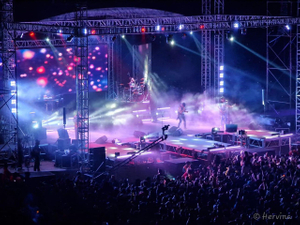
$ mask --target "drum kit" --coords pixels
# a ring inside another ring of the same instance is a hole
[[[120,84],[120,94],[122,94],[122,100],[128,102],[140,102],[145,101],[147,97],[146,92],[146,86],[144,80],[144,78],[142,78],[141,77],[140,82],[136,81],[133,79],[128,83],[128,87],[127,88],[124,84]]]

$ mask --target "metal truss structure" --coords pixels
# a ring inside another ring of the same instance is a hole
[[[292,33],[292,28],[289,24],[283,25],[285,26],[269,27],[266,28],[266,43],[267,41],[266,50],[266,90],[265,103],[267,108],[275,111],[278,115],[278,111],[282,109],[291,109],[292,105],[292,79],[293,81],[292,72],[293,74],[292,62],[294,58],[292,53],[292,49],[294,40],[294,36]],[[279,1],[281,2],[267,1],[267,14],[271,15],[279,9],[284,16],[292,16],[292,2],[288,1]]]
[[[2,5],[1,12],[1,19],[2,23],[1,30],[1,54],[3,69],[1,96],[0,102],[1,102],[0,110],[1,116],[1,134],[4,140],[5,145],[1,146],[0,152],[4,147],[8,146],[10,150],[14,150],[16,146],[14,145],[16,142],[18,134],[18,128],[17,99],[17,90],[16,67],[16,50],[14,42],[15,36],[15,31],[8,28],[7,24],[13,22],[13,0],[7,0],[5,1],[1,1]]]
[[[211,91],[209,90],[212,86],[212,63],[211,65],[212,59],[212,52],[211,50],[212,46],[211,42],[212,32],[213,31],[205,29],[202,31],[201,44],[201,75],[201,85],[203,90],[207,95],[207,91]],[[209,0],[203,0],[202,3],[202,14],[205,15],[210,15],[212,14],[211,7],[211,1]],[[203,26],[202,24],[202,28],[204,28]]]
[[[117,98],[116,89],[115,75],[114,70],[114,43],[112,42],[111,41],[108,45],[108,86],[107,99],[115,99]]]
[[[77,130],[76,137],[79,143],[79,148],[81,152],[82,161],[85,162],[88,160],[86,156],[89,149],[89,87],[88,64],[88,36],[85,32],[85,25],[83,21],[87,18],[87,8],[83,6],[78,8],[78,11],[76,11],[76,16],[78,23],[77,30],[77,34],[75,38],[75,60],[77,61],[75,70],[76,74],[76,102],[77,116],[76,120]]]
[[[211,11],[211,0],[203,0],[202,11],[204,15],[190,16],[184,16],[176,14],[166,13],[160,13],[163,11],[140,9],[135,9],[135,14],[130,10],[116,10],[114,19],[107,9],[105,13],[111,17],[92,17],[97,11],[84,9],[77,12],[63,15],[63,19],[57,20],[53,18],[47,20],[36,22],[13,22],[13,0],[1,0],[2,5],[1,18],[2,35],[1,38],[1,56],[3,63],[3,89],[1,94],[3,94],[3,106],[7,104],[12,96],[16,97],[16,106],[17,104],[17,79],[15,73],[15,59],[16,47],[20,48],[43,47],[47,45],[45,41],[27,41],[18,39],[23,32],[37,32],[52,34],[75,35],[75,43],[69,43],[76,45],[76,56],[81,59],[78,63],[76,70],[77,80],[77,96],[78,122],[82,123],[80,134],[83,148],[88,148],[88,117],[89,113],[88,108],[88,69],[87,50],[91,36],[97,36],[109,42],[108,38],[118,34],[141,34],[143,29],[143,34],[179,33],[189,31],[199,31],[203,32],[205,46],[203,58],[210,58],[211,51],[209,43],[211,43],[211,32],[215,32],[215,53],[219,65],[222,61],[222,41],[224,38],[224,31],[232,29],[234,23],[239,22],[239,29],[256,28],[266,28],[270,30],[273,27],[291,25],[297,25],[297,47],[299,47],[299,31],[300,17],[282,16],[238,15],[221,15],[224,5],[224,0],[215,0],[214,16]],[[212,87],[212,72],[207,60],[202,62],[201,79],[205,88]],[[7,136],[6,140],[12,140],[16,136],[17,124],[17,114],[12,113],[9,117]],[[113,47],[109,47],[111,53],[109,57],[109,83],[114,82],[113,61]],[[300,101],[298,97],[299,89],[298,81],[299,77],[299,54],[297,50],[297,108],[300,104]],[[56,38],[50,40],[51,44],[58,46],[64,45],[66,41]],[[296,111],[297,132],[299,131],[300,125],[300,119],[298,107]],[[114,96],[115,92],[115,84],[109,90],[109,97]],[[163,31],[156,29],[157,25],[164,27]],[[286,64],[286,69],[291,69],[290,64]],[[82,35],[83,29],[86,29],[86,35]],[[16,86],[9,86],[11,80]],[[179,25],[184,25],[184,29],[179,29]],[[298,1],[298,12],[299,10],[299,0]]]
[[[285,146],[290,145],[292,140],[293,139],[295,138],[293,134],[286,134],[286,135],[279,136],[281,135],[264,138],[249,137],[248,142],[249,147],[264,148],[269,148]]]
[[[299,134],[300,134],[300,24],[297,24],[296,29],[296,88],[295,99],[296,103],[295,108],[295,119],[296,133]],[[300,14],[300,1],[297,1],[297,15],[299,18]]]
[[[224,34],[224,30],[219,29],[214,31],[214,59],[213,63],[214,69],[213,84],[214,96],[217,97],[223,95],[224,89],[225,88],[221,89],[222,86],[223,88],[224,82],[224,71],[219,70],[220,69],[222,65],[224,69],[224,42],[225,38]],[[224,0],[214,0],[214,13],[217,14],[224,14]],[[220,77],[220,73],[223,73],[222,77]]]

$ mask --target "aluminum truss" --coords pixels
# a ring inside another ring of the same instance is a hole
[[[113,48],[114,46],[113,50],[115,54],[114,55],[113,61],[114,67],[114,75],[115,81],[114,79],[116,90],[116,98],[120,100],[124,96],[122,96],[120,82],[121,82],[122,66],[122,40],[121,38],[117,38],[114,43]]]
[[[266,107],[273,110],[278,114],[278,110],[283,109],[291,109],[292,103],[292,51],[293,39],[291,25],[286,23],[285,25],[274,27],[267,27],[266,32],[266,40],[267,44],[266,49],[266,91],[265,101]],[[288,1],[280,1],[276,2],[272,1],[267,1],[267,14],[272,15],[273,11],[280,9],[282,14],[292,15],[292,2]]]
[[[300,133],[300,24],[297,24],[296,31],[297,32],[296,35],[296,94],[295,99],[296,101],[295,118],[296,134],[299,135]],[[297,15],[299,18],[300,14],[300,0],[298,0],[297,3]]]
[[[16,65],[16,51],[14,39],[15,39],[15,31],[8,28],[6,24],[13,22],[13,0],[2,0],[1,3],[2,6],[1,11],[1,55],[3,66],[3,74],[1,94],[1,103],[0,107],[1,119],[1,134],[4,140],[4,145],[2,145],[0,150],[8,146],[11,151],[14,147],[11,146],[16,143],[18,131],[17,93]]]
[[[108,45],[108,88],[107,99],[113,100],[111,99],[116,99],[117,96],[116,91],[116,87],[114,69],[114,48],[113,50],[114,43],[112,42],[111,41]]]
[[[223,72],[220,69],[222,65],[224,69],[224,38],[225,40],[224,34],[224,30],[214,30],[214,59],[213,63],[214,67],[214,76],[213,78],[214,82],[213,86],[214,94],[215,97],[223,95],[224,89],[225,88],[221,89],[221,87],[224,87],[224,77],[223,79],[224,74],[224,70]],[[224,0],[214,0],[214,13],[217,14],[224,14]],[[219,73],[223,73],[222,77],[221,78]]]
[[[202,88],[205,93],[210,90],[212,81],[211,79],[212,77],[211,52],[212,54],[211,50],[212,42],[211,44],[212,31],[205,29],[202,31],[201,44],[201,84]],[[210,15],[212,13],[211,10],[211,0],[203,0],[202,3],[202,14],[206,15]],[[203,26],[202,24],[202,28],[204,28]]]
[[[280,16],[267,16],[245,15],[201,15],[199,16],[182,16],[166,17],[144,18],[120,19],[87,20],[81,21],[87,29],[88,34],[99,35],[130,34],[141,34],[141,29],[144,28],[145,30],[144,34],[176,32],[211,30],[229,30],[233,28],[233,23],[238,22],[241,29],[246,28],[264,28],[274,26],[290,24],[291,25],[300,23],[300,17]],[[39,21],[41,22],[19,23],[8,22],[4,24],[8,30],[18,31],[18,35],[23,31],[30,31],[48,33],[53,33],[74,34],[78,25],[78,21]],[[163,32],[155,29],[157,25],[163,26],[165,28]],[[184,25],[184,29],[180,30],[178,25]]]
[[[85,32],[86,27],[83,21],[87,18],[87,8],[83,6],[78,8],[78,11],[76,11],[76,16],[78,21],[76,29],[75,46],[75,55],[77,62],[75,70],[76,72],[76,95],[77,123],[78,130],[76,136],[79,142],[79,149],[81,152],[82,162],[87,162],[87,153],[89,149],[89,88],[88,65],[88,36]]]

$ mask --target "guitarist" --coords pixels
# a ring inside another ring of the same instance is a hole
[[[178,112],[178,116],[177,119],[179,119],[178,129],[180,127],[182,120],[184,123],[184,127],[186,130],[186,122],[184,113],[187,112],[185,107],[186,105],[187,104],[183,103],[179,106]]]

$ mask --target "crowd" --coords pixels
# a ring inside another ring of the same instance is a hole
[[[152,177],[130,183],[126,180],[118,180],[112,175],[103,178],[98,182],[87,178],[78,172],[75,177],[54,178],[49,180],[37,181],[33,179],[23,178],[19,175],[9,173],[7,168],[2,176],[0,190],[0,216],[1,224],[136,224],[251,224],[255,225],[264,224],[300,224],[300,191],[300,157],[294,153],[280,157],[266,154],[262,156],[241,152],[240,154],[224,160],[216,156],[209,166],[200,166],[194,169],[192,164],[188,163],[184,166],[182,176],[174,178],[159,169],[157,174]]]

